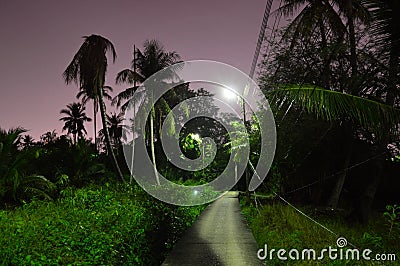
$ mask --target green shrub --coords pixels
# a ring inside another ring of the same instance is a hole
[[[34,201],[12,211],[1,211],[0,216],[0,264],[11,265],[56,265],[60,264],[89,265],[119,265],[123,264],[138,265],[150,265],[159,264],[164,257],[167,248],[171,248],[177,238],[195,219],[204,207],[190,207],[185,208],[168,205],[153,199],[135,186],[132,191],[122,186],[105,187],[93,186],[75,190],[71,188],[63,190],[59,199],[55,202]]]
[[[387,221],[386,221],[389,228],[389,237],[392,236],[393,231],[400,229],[400,206],[396,205],[387,205],[386,208],[387,211],[383,214]]]
[[[14,204],[37,197],[38,198],[52,199],[55,189],[55,185],[43,176],[38,174],[29,167],[33,161],[37,160],[41,155],[42,151],[34,147],[30,147],[20,150],[19,150],[21,134],[27,131],[21,128],[11,129],[7,131],[0,128],[0,204],[7,206],[8,203]]]

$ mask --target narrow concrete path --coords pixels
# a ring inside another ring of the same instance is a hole
[[[215,265],[232,266],[254,266],[263,265],[261,261],[257,259],[257,253],[258,247],[255,240],[242,215],[238,200],[238,192],[228,192],[221,198],[209,205],[177,243],[171,253],[164,262],[162,266],[184,266],[188,265],[193,266],[204,265],[211,266]]]

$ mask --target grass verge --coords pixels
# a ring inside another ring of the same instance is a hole
[[[337,248],[336,241],[338,237],[332,234],[320,226],[304,216],[291,207],[280,203],[275,203],[267,204],[256,207],[255,204],[245,205],[243,200],[241,200],[242,211],[260,248],[264,248],[265,243],[268,245],[268,250],[275,249],[272,261],[267,256],[266,265],[399,265],[400,261],[399,241],[400,237],[399,233],[388,235],[388,228],[381,214],[371,219],[370,223],[366,225],[354,224],[347,223],[343,217],[327,215],[316,215],[309,207],[301,208],[305,213],[340,236],[344,237],[351,243],[361,250],[366,249],[372,249],[371,257],[378,253],[385,254],[395,254],[396,258],[394,262],[387,261],[383,262],[371,261],[333,260],[329,259],[327,254],[323,260],[302,260],[304,261],[291,260],[288,253],[291,249],[296,249],[301,252],[304,249],[315,249],[318,257],[321,250],[328,247]],[[289,260],[283,261],[277,258],[276,251],[281,248],[286,250],[286,256]],[[354,248],[348,244],[346,248]]]

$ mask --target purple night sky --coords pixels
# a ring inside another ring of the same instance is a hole
[[[28,1],[16,0],[10,1],[0,0],[0,34],[1,38],[0,61],[1,92],[0,101],[0,127],[4,129],[21,126],[29,130],[29,134],[38,140],[40,135],[47,131],[55,129],[60,136],[63,123],[58,119],[62,116],[58,113],[70,102],[79,101],[75,97],[78,91],[77,85],[66,86],[62,78],[62,73],[82,43],[84,35],[99,34],[109,39],[116,47],[117,57],[115,64],[109,64],[106,83],[114,88],[113,97],[126,86],[114,86],[115,75],[121,70],[131,65],[133,44],[140,48],[145,40],[154,38],[162,42],[168,51],[174,50],[180,54],[183,60],[206,59],[220,61],[236,67],[246,73],[249,72],[266,2],[266,0],[205,0],[201,1],[185,0],[153,1],[149,0],[84,0],[71,0],[65,1],[43,0]],[[93,137],[93,123],[86,123],[88,136]],[[87,115],[93,119],[92,106],[90,102],[86,110]],[[275,10],[277,0],[271,10]],[[107,110],[114,111],[114,107]]]

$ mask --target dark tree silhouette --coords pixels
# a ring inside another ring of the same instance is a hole
[[[82,103],[85,104],[90,100],[94,101],[93,102],[94,130],[94,137],[96,151],[97,149],[97,114],[99,106],[99,102],[98,95],[94,94],[92,90],[87,91],[83,89],[78,92],[77,97],[79,100],[82,96]],[[103,95],[105,99],[110,100],[112,99],[108,92],[112,92],[112,87],[108,86],[104,86],[103,89],[104,92]]]
[[[71,62],[66,69],[63,74],[64,79],[67,84],[74,82],[79,85],[80,90],[86,91],[88,95],[98,99],[100,107],[102,121],[106,144],[114,166],[121,181],[125,182],[124,178],[121,171],[112,148],[106,122],[106,107],[104,101],[104,89],[105,77],[108,65],[107,56],[107,52],[110,52],[114,62],[116,58],[116,52],[112,43],[107,39],[98,35],[84,36],[84,42],[81,46]]]
[[[24,135],[21,139],[22,140],[21,144],[24,149],[30,148],[31,147],[35,145],[34,140],[32,136],[28,135]]]
[[[67,115],[59,119],[64,122],[63,132],[64,130],[68,130],[68,134],[72,134],[73,136],[74,144],[78,143],[77,142],[77,137],[81,138],[83,137],[83,133],[87,134],[87,132],[84,126],[85,121],[86,122],[90,122],[91,118],[87,117],[85,111],[85,107],[80,103],[73,103],[67,105],[67,109],[62,109],[59,114],[63,114]]]
[[[295,45],[299,37],[303,37],[310,40],[314,31],[319,31],[321,43],[321,47],[324,51],[328,46],[328,33],[331,33],[336,40],[336,44],[330,53],[325,52],[324,59],[324,65],[321,76],[322,86],[326,86],[327,80],[329,76],[329,67],[333,56],[342,44],[346,36],[348,37],[348,47],[350,51],[349,61],[351,67],[350,92],[354,94],[359,94],[358,77],[358,70],[355,22],[360,21],[366,24],[370,19],[369,13],[361,0],[336,0],[332,1],[322,0],[311,1],[297,0],[284,0],[284,4],[279,10],[284,16],[292,16],[298,14],[289,25],[285,37],[292,37],[291,49]]]
[[[120,93],[113,99],[113,103],[121,107],[122,102],[128,100],[127,102],[122,105],[122,112],[128,107],[129,101],[139,86],[135,86],[137,83],[139,84],[143,82],[152,75],[161,70],[176,63],[180,60],[180,56],[175,52],[166,52],[161,43],[156,40],[145,40],[143,51],[136,49],[132,63],[132,69],[125,69],[118,73],[116,80],[117,83],[126,82],[134,85],[133,87],[128,88]],[[162,113],[168,106],[165,99],[161,98],[159,103],[155,108],[153,103],[150,118],[150,142],[153,166],[154,166],[154,171],[158,184],[159,182],[156,166],[155,151],[154,141],[155,143],[154,130],[154,121],[157,115],[160,117]],[[165,73],[170,74],[173,78],[174,73]]]
[[[112,144],[117,152],[121,146],[122,142],[123,134],[123,129],[126,125],[123,125],[124,118],[124,114],[122,112],[118,114],[114,113],[109,114],[111,115],[107,115],[107,125],[110,137],[112,141]],[[99,132],[99,136],[100,138],[104,138],[104,131],[101,129]]]
[[[378,64],[385,66],[383,72],[385,77],[385,81],[383,85],[386,96],[383,101],[390,106],[396,106],[396,100],[399,96],[400,73],[400,1],[396,0],[367,0],[367,6],[372,14],[371,32],[375,38],[375,43],[378,50],[381,55]],[[369,217],[372,204],[382,178],[385,157],[379,157],[377,163],[377,173],[373,175],[370,179],[366,181],[366,185],[363,191],[358,210],[362,221],[366,222]],[[392,135],[391,133],[398,134],[399,126],[393,128],[390,123],[382,123],[381,130],[384,136],[376,145],[377,154],[388,153],[388,143],[390,143]]]
[[[40,138],[41,141],[44,145],[53,143],[55,142],[57,138],[57,134],[55,130],[51,131],[49,131],[41,135]]]

